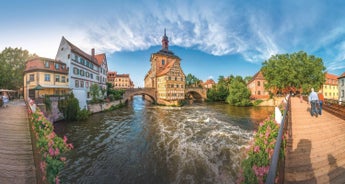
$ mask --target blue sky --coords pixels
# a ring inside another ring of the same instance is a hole
[[[205,0],[168,0],[156,1],[152,0],[142,1],[135,0],[125,1],[108,1],[56,0],[48,1],[44,0],[30,1],[13,0],[2,2],[0,16],[1,27],[0,32],[0,51],[7,47],[20,47],[38,55],[44,57],[54,58],[62,36],[66,38],[84,51],[89,52],[94,47],[97,53],[103,52],[107,53],[109,70],[121,73],[129,73],[136,86],[143,86],[143,79],[150,66],[149,60],[151,53],[156,52],[161,48],[161,39],[165,27],[169,38],[169,48],[182,59],[182,66],[185,74],[191,73],[203,80],[210,78],[217,80],[219,75],[227,76],[231,74],[244,76],[253,75],[260,69],[262,62],[268,59],[271,55],[297,52],[302,50],[312,55],[322,58],[328,72],[339,75],[345,71],[345,2],[339,1],[309,0],[291,0],[287,1],[271,0],[219,0],[215,1]]]

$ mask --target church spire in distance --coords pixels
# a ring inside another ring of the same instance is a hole
[[[166,30],[164,27],[164,36],[162,38],[162,49],[164,50],[168,50],[168,42],[169,44],[168,37],[166,35]]]

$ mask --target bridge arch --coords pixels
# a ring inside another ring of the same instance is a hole
[[[140,95],[145,95],[150,97],[153,101],[154,102],[158,101],[157,100],[155,92],[155,89],[153,88],[130,88],[132,89],[127,89],[123,95],[123,100],[124,98],[125,103],[129,101],[128,100],[132,99],[133,96]]]
[[[203,101],[207,99],[207,89],[201,88],[186,88],[185,92],[185,96],[186,100],[190,99],[194,100]]]

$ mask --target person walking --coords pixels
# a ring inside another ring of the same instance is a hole
[[[8,94],[4,92],[3,94],[4,94],[2,98],[3,102],[3,106],[4,108],[8,107],[9,99],[8,95],[6,95]]]
[[[317,106],[316,108],[319,98],[318,100],[318,95],[314,90],[314,88],[311,88],[311,92],[309,96],[309,102],[311,105],[311,113],[312,117],[314,114],[317,118],[318,117],[318,113],[319,113],[317,110]]]
[[[318,94],[319,104],[319,115],[322,115],[322,108],[324,100],[324,97],[321,91],[320,90]]]

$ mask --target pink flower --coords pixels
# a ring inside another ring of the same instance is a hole
[[[63,138],[64,143],[67,144],[67,137],[65,135]]]
[[[46,162],[42,161],[40,163],[40,168],[42,172],[45,172],[46,166]]]
[[[55,150],[55,155],[61,154],[60,153],[58,148],[57,147]]]
[[[56,184],[59,184],[60,182],[60,180],[58,176],[56,176],[55,181]]]
[[[73,143],[71,143],[67,145],[70,149],[73,149],[75,147],[71,144]]]
[[[52,157],[53,155],[54,157],[55,151],[51,146],[49,149],[49,153]]]
[[[61,157],[60,160],[64,162],[66,161],[66,157]]]
[[[255,154],[256,153],[260,151],[260,147],[259,146],[255,146],[254,149]]]

